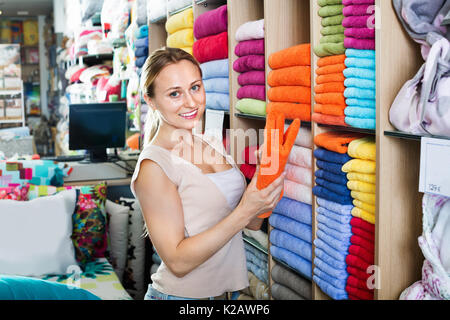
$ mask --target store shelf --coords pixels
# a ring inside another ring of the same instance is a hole
[[[107,60],[111,60],[113,59],[113,55],[112,53],[110,54],[104,54],[84,55],[77,58],[77,60],[81,65],[82,63],[89,64],[93,64],[97,63],[101,61]]]
[[[327,128],[329,129],[342,131],[353,132],[361,133],[366,134],[375,135],[376,131],[372,129],[364,129],[352,127],[341,126],[322,124],[317,124],[319,128],[320,127]]]
[[[0,120],[0,123],[21,123],[23,122],[22,119],[16,119],[12,120]]]
[[[0,90],[0,96],[11,95],[19,95],[23,92],[20,90]]]
[[[390,131],[386,130],[385,132],[384,130],[384,135],[396,138],[411,140],[420,141],[422,137],[432,138],[446,140],[450,140],[450,137],[444,136],[425,135],[421,135],[413,134],[405,132],[397,131]]]
[[[249,244],[253,246],[254,248],[258,249],[258,250],[266,255],[268,255],[268,250],[263,247],[254,239],[247,236],[243,234],[242,236],[244,241]]]
[[[237,112],[235,112],[235,116],[240,118],[247,119],[258,120],[262,121],[266,121],[266,117],[264,116],[254,115]],[[311,122],[303,121],[301,122],[301,126],[306,127],[311,127]],[[287,119],[285,122],[288,124],[292,123],[293,120],[291,119]]]

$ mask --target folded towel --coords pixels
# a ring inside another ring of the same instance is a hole
[[[345,18],[343,14],[338,14],[338,15],[327,17],[321,19],[321,23],[322,27],[333,26],[338,25],[342,25],[342,23],[344,19]]]
[[[219,110],[223,110],[228,111],[230,102],[228,94],[213,92],[206,92],[206,106],[212,109]]]
[[[251,262],[266,272],[268,272],[268,263],[267,259],[262,259],[254,254],[252,251],[246,249],[251,246],[246,246],[245,249],[246,260]]]
[[[147,59],[147,56],[141,56],[143,57],[138,57],[135,62],[136,67],[138,68],[142,68],[145,63]]]
[[[342,4],[346,6],[349,5],[356,4],[354,5],[361,4],[375,4],[375,0],[342,0]]]
[[[196,18],[194,24],[194,35],[196,39],[198,39],[217,34],[227,31],[228,25],[227,5],[225,4],[215,9],[207,11]]]
[[[370,13],[365,15],[355,16],[349,16],[345,17],[342,21],[342,25],[346,28],[353,28],[357,27],[360,28],[364,28],[368,27],[372,22],[373,24],[373,17]]]
[[[374,253],[375,251],[375,245],[373,241],[369,241],[357,235],[352,235],[352,237],[350,239],[351,244],[360,246],[362,247],[371,253]]]
[[[234,61],[233,66],[233,70],[241,73],[254,70],[264,71],[265,69],[265,60],[264,55],[247,55],[249,56],[245,56],[241,57]]]
[[[269,288],[268,284],[265,283],[260,280],[250,271],[247,272],[248,275],[249,287],[239,292],[242,293],[247,294],[252,298],[258,300],[268,300],[269,298]],[[241,296],[239,296],[238,300],[242,300]]]
[[[343,243],[347,243],[350,241],[349,240],[353,234],[350,232],[346,232],[338,231],[329,227],[322,223],[318,223],[317,225],[319,230],[320,230],[329,236],[330,236],[336,240],[338,241],[342,241]]]
[[[235,36],[236,41],[239,42],[248,40],[259,39],[263,39],[264,37],[264,19],[259,19],[261,20],[251,21],[247,22],[238,27]]]
[[[338,251],[343,252],[347,252],[349,247],[352,244],[348,242],[343,242],[340,240],[338,240],[329,235],[324,233],[322,230],[318,229],[317,232],[317,237],[319,238],[333,248]],[[328,272],[327,270],[321,269],[324,271]],[[338,269],[334,268],[332,269],[336,270]],[[340,271],[344,272],[345,268],[344,270]]]
[[[317,61],[317,66],[320,68],[325,66],[336,65],[340,65],[340,66],[345,68],[345,66],[341,66],[344,64],[346,57],[345,53],[340,55],[335,55],[319,58]],[[331,73],[329,72],[323,72],[319,74]],[[340,70],[339,71],[339,72],[343,70],[344,69]]]
[[[357,199],[354,199],[353,202],[354,206],[366,211],[371,214],[375,215],[376,210],[374,205],[369,204],[361,201]]]
[[[247,236],[254,239],[263,247],[267,249],[268,249],[268,234],[265,232],[261,230],[252,230],[245,228],[244,227],[243,232],[246,236]],[[267,256],[257,249],[251,246],[248,246],[253,248],[251,249],[250,249],[253,253],[259,257],[265,257],[266,261],[267,260]]]
[[[312,232],[311,225],[309,225],[302,223],[290,218],[277,213],[273,213],[269,218],[269,223],[272,227],[290,234],[308,243],[312,244]]]
[[[364,89],[352,87],[350,87],[346,89],[345,88],[344,95],[346,98],[365,99],[371,99],[375,100],[376,96],[375,90],[368,89]]]
[[[354,207],[352,210],[352,214],[355,218],[356,217],[363,219],[363,220],[369,222],[367,223],[375,224],[375,215],[364,210],[358,207]]]
[[[228,58],[228,36],[227,32],[222,32],[222,33],[215,35],[202,38],[196,41],[193,45],[193,54],[196,59],[201,63]]]
[[[374,233],[369,232],[361,228],[354,226],[352,226],[352,231],[353,235],[355,235],[365,239],[366,240],[373,243],[375,242],[375,237]]]
[[[338,34],[344,33],[345,32],[345,28],[341,25],[336,25],[332,26],[329,26],[321,28],[320,32],[322,36]]]
[[[246,163],[242,164],[241,163],[240,170],[244,175],[247,179],[251,180],[253,177],[256,171],[256,165],[244,164]]]
[[[340,82],[345,81],[345,78],[342,71],[337,73],[321,75],[318,75],[316,78],[316,84],[321,84],[331,82]]]
[[[268,99],[273,102],[285,102],[305,104],[311,104],[311,88],[304,86],[280,86],[278,87],[273,87],[269,88],[268,93]]]
[[[315,250],[315,256],[322,260],[322,261],[326,263],[330,266],[336,269],[341,270],[345,270],[347,266],[346,262],[342,262],[337,260],[330,256],[322,250],[321,249],[316,247]]]
[[[350,48],[366,50],[375,50],[375,39],[365,39],[349,37],[344,38],[344,44],[345,48]]]
[[[172,34],[180,30],[194,27],[194,20],[193,9],[189,8],[171,16],[168,18],[165,24],[165,28],[168,34]]]
[[[319,84],[314,87],[314,90],[316,94],[329,93],[343,93],[345,90],[346,89],[343,82],[329,82],[331,83]]]
[[[304,147],[308,148],[312,148],[312,138],[311,129],[307,127],[300,127],[299,132],[296,138],[295,145]],[[289,124],[285,124],[285,132],[286,132],[289,126]]]
[[[344,154],[331,151],[321,147],[318,147],[314,152],[314,156],[318,159],[322,160],[339,164],[344,164],[351,160],[352,159],[348,154],[344,153]]]
[[[345,33],[339,33],[341,34],[337,34],[322,36],[320,39],[319,43],[323,44],[326,43],[340,43],[344,42],[345,35],[343,34]]]
[[[375,70],[371,69],[361,68],[355,68],[351,67],[353,68],[346,68],[343,72],[343,73],[346,78],[360,78],[364,79],[375,80],[376,76]]]
[[[246,98],[244,99],[239,100],[236,104],[236,109],[243,113],[264,116],[266,115],[266,102],[261,100],[251,99]]]
[[[349,189],[353,191],[358,191],[363,192],[376,194],[376,185],[360,181],[352,180],[347,183],[348,190]]]
[[[332,247],[322,240],[318,238],[314,239],[314,244],[316,248],[319,248],[338,261],[345,262],[345,259],[348,253],[347,251],[339,251]]]
[[[288,163],[296,165],[302,167],[307,168],[311,168],[312,166],[312,150],[308,148],[295,145],[292,148],[288,158]]]
[[[256,39],[254,40],[248,40],[239,42],[236,46],[234,51],[236,55],[236,56],[240,57],[248,55],[264,55],[265,53],[265,48],[264,39]]]
[[[348,299],[348,295],[346,291],[341,289],[338,289],[318,276],[318,275],[314,274],[313,277],[313,281],[320,287],[322,291],[335,300],[346,300]]]
[[[269,56],[268,63],[272,70],[289,67],[296,66],[311,66],[310,43],[304,43],[306,44],[301,44],[284,49],[274,53]]]
[[[364,89],[368,89],[375,90],[376,88],[376,82],[373,80],[357,78],[348,78],[344,80],[344,85],[347,87],[354,87]]]
[[[356,191],[351,191],[351,195],[353,198],[369,204],[374,205],[376,204],[376,197],[374,193],[368,193]]]
[[[350,180],[354,180],[366,182],[375,184],[376,182],[376,175],[374,174],[367,174],[354,172],[351,172],[347,173],[347,179]]]
[[[267,113],[272,112],[278,112],[283,113],[286,119],[294,119],[298,118],[302,121],[311,121],[311,105],[309,104],[294,103],[284,102],[269,102],[267,106]]]
[[[325,132],[315,136],[314,138],[314,142],[317,146],[322,147],[328,150],[333,151],[344,154],[347,153],[348,148],[348,144],[355,139],[359,139],[365,136],[365,135],[359,133],[347,132],[341,132],[332,131],[328,132]]]
[[[376,50],[364,50],[354,49],[348,48],[350,49],[347,49],[345,54],[347,58],[355,58],[372,59],[374,60],[376,56],[375,51]]]
[[[348,98],[346,101],[347,106],[357,107],[366,108],[370,108],[375,109],[376,107],[376,100],[365,99],[361,99]],[[359,80],[364,80],[362,79],[356,79]]]
[[[311,205],[312,203],[312,194],[311,187],[297,183],[296,182],[285,179],[284,182],[284,195],[288,198]]]
[[[229,94],[229,78],[209,78],[211,79],[207,79],[203,80],[204,87],[206,92],[213,92]]]
[[[340,176],[346,177],[345,173],[343,172],[342,171],[342,166],[343,165],[321,160],[316,160],[316,163],[319,168],[337,175],[342,175]]]
[[[324,224],[327,227],[343,233],[347,234],[351,232],[351,226],[348,224],[342,224],[336,221],[321,214],[317,214],[317,221]],[[347,250],[347,248],[341,249],[343,248],[338,248],[334,246],[330,243],[324,238],[321,239],[325,241],[331,246],[332,246],[338,250],[342,250],[343,251]],[[336,239],[334,238],[330,240],[334,241],[335,240],[340,242],[340,243],[344,240],[340,239]],[[344,241],[345,243],[349,245],[349,241]]]
[[[365,129],[375,130],[376,126],[376,119],[361,118],[349,117],[347,116],[345,119],[346,124],[347,124],[352,127],[358,128]]]
[[[271,287],[271,294],[274,300],[287,300],[292,301],[301,300],[305,300],[305,298],[289,288],[285,286],[278,283],[274,282]]]
[[[134,34],[137,40],[143,38],[148,37],[148,25],[143,25],[136,29]]]
[[[336,116],[324,114],[317,113],[313,113],[311,117],[312,121],[322,124],[325,124],[339,126],[348,126],[345,122],[345,117],[343,116]]]
[[[313,274],[323,280],[330,285],[337,289],[341,290],[345,290],[345,287],[347,283],[347,280],[343,279],[337,279],[318,268],[314,268],[314,270]]]
[[[375,39],[375,28],[366,28],[368,27],[362,28],[346,28],[342,27],[345,29],[344,34],[347,37],[351,37],[357,39]]]
[[[268,75],[268,81],[269,86],[273,87],[280,86],[302,86],[311,87],[311,66],[294,66],[292,67],[287,67],[274,70],[270,71]]]
[[[371,252],[360,246],[355,245],[351,245],[349,248],[349,253],[353,255],[361,258],[362,260],[370,265],[373,265],[374,263],[374,254]]]
[[[354,276],[350,274],[347,280],[347,284],[350,286],[364,290],[369,290],[366,281],[365,281]]]
[[[307,186],[312,187],[312,172],[310,168],[306,168],[292,164],[288,163],[285,165],[286,179],[302,184]]]
[[[318,257],[314,257],[314,263],[315,267],[321,270],[331,276],[337,279],[346,280],[348,276],[348,273],[345,269],[343,270],[336,269],[329,265]]]
[[[254,274],[256,277],[257,278],[264,283],[267,284],[269,283],[268,278],[268,272],[260,268],[255,264],[249,260],[246,261],[247,269],[247,270]]]
[[[351,210],[353,209],[353,205],[342,205],[319,197],[316,199],[319,206],[339,214],[342,215],[347,215],[347,216],[351,215]]]
[[[318,11],[318,15],[323,18],[337,15],[342,14],[344,5],[340,4],[335,4],[337,5],[328,5],[321,7]]]
[[[222,59],[220,60],[212,61],[204,63],[203,62],[200,66],[202,70],[203,80],[207,79],[216,78],[221,78],[219,77],[228,78],[229,76],[229,68],[228,59]]]
[[[183,29],[175,32],[175,33],[168,35],[166,43],[168,47],[179,48],[185,47],[189,47],[193,46],[194,42],[193,29],[191,28],[186,28],[188,29]]]
[[[282,265],[275,262],[271,271],[271,274],[273,281],[286,287],[289,288],[301,296],[307,299],[311,299],[312,291],[311,282],[296,274]]]
[[[342,105],[324,104],[317,104],[317,102],[314,106],[314,112],[317,113],[334,116],[340,117],[345,116],[345,112],[344,112],[347,107],[346,105]],[[318,86],[314,87],[317,88],[317,87]]]
[[[325,188],[329,191],[330,191],[342,196],[349,197],[351,192],[347,187],[346,185],[337,184],[323,179],[317,178],[315,180],[316,184]]]
[[[348,284],[347,283],[346,290],[349,296],[351,296],[355,299],[364,300],[373,300],[374,298],[373,292],[370,292],[356,288],[353,287]]]
[[[363,271],[358,268],[356,268],[352,266],[347,266],[347,272],[354,277],[365,282],[367,282],[368,278],[372,275],[364,271]]]
[[[370,233],[374,234],[375,232],[375,225],[367,222],[359,218],[354,217],[351,221],[350,223],[352,227],[356,227],[364,230]]]
[[[342,72],[346,69],[346,66],[344,62],[341,63],[333,64],[331,64],[322,66],[317,68],[315,72],[318,75],[332,74]]]
[[[137,48],[142,47],[146,47],[148,48],[149,41],[148,37],[144,37],[144,38],[137,39],[134,44],[135,44],[136,49]]]
[[[238,81],[239,85],[243,86],[246,85],[265,85],[265,72],[263,71],[250,71],[242,73],[238,76]]]
[[[363,138],[354,140],[349,144],[348,149],[348,153],[351,157],[361,159],[376,161],[376,145],[374,137],[367,136]]]
[[[149,52],[148,49],[148,47],[137,47],[135,51],[135,53],[134,53],[137,58],[140,57],[147,57]]]
[[[346,105],[345,100],[344,94],[342,93],[338,93],[330,92],[332,93],[327,93],[315,94],[315,102],[321,104],[325,104]]]
[[[317,210],[317,213],[321,214],[326,217],[332,219],[337,222],[344,225],[349,225],[352,218],[354,218],[350,215],[346,215],[348,214],[343,215],[337,212],[334,212],[326,208],[319,206],[318,206],[316,210]]]
[[[348,254],[346,258],[346,261],[348,265],[359,269],[363,271],[367,271],[370,266],[370,264],[364,261],[360,258],[351,254]]]
[[[343,8],[343,12],[344,16],[360,16],[369,14],[374,13],[375,9],[373,5],[367,4],[355,4],[353,5],[348,5]]]
[[[339,43],[321,43],[315,46],[314,48],[314,52],[317,56],[322,57],[328,56],[331,55],[339,55],[345,53],[346,46],[345,48],[344,43],[345,42],[341,42]]]
[[[270,245],[270,252],[273,257],[285,263],[303,275],[308,279],[311,279],[312,267],[311,262],[306,260],[295,254],[285,249],[277,247],[278,246]]]
[[[277,229],[273,229],[270,233],[270,242],[274,245],[283,248],[292,252],[307,260],[308,261],[312,261],[312,247],[311,243],[306,242],[283,231]]]
[[[264,253],[250,244],[246,242],[244,242],[244,246],[245,250],[251,252],[257,258],[263,262],[264,262],[264,266],[263,266],[267,271],[268,269],[268,256]],[[260,230],[259,230],[265,237],[265,244],[268,244],[268,235]],[[244,229],[244,232],[247,236],[249,231],[253,231],[252,230],[246,229]]]
[[[375,174],[376,172],[376,162],[372,160],[358,159],[353,159],[345,163],[342,167],[342,171],[347,173],[352,172],[356,172],[370,174]]]
[[[257,157],[255,153],[259,148],[259,146],[255,145],[251,145],[253,146],[248,146],[245,148],[244,149],[242,153],[242,158],[244,162],[244,163],[249,164],[256,165],[257,163]]]
[[[247,85],[240,87],[237,92],[237,98],[240,99],[248,98],[253,99],[264,101],[266,100],[265,90],[265,86],[263,85]]]
[[[338,5],[342,4],[342,0],[317,0],[318,5],[321,7],[323,7],[329,5],[335,5],[340,4]]]
[[[181,47],[183,48],[179,48],[190,54],[191,55],[193,55],[193,52],[192,47]]]
[[[311,225],[312,221],[312,209],[310,205],[303,203],[284,197],[278,202],[278,203],[272,213],[277,213],[295,220],[304,224]]]
[[[345,62],[346,67],[365,68],[371,69],[375,69],[375,58],[364,58],[349,57],[347,58],[346,58],[344,64]]]

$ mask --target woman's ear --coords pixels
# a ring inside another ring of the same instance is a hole
[[[153,98],[152,100],[147,94],[143,94],[143,98],[144,100],[150,108],[154,111],[156,110],[156,108],[153,102]]]

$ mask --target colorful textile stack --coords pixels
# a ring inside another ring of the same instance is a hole
[[[268,64],[272,70],[268,76],[268,83],[270,87],[268,91],[268,98],[270,101],[267,107],[267,114],[271,111],[280,111],[285,114],[285,119],[293,119],[298,118],[302,121],[311,121],[311,83],[310,76],[311,68],[310,43],[302,44],[282,50],[272,54],[269,58]]]
[[[194,43],[194,37],[193,28],[194,22],[193,9],[189,8],[173,15],[168,18],[166,22],[165,27],[168,35],[166,43],[167,47],[179,48],[184,50],[192,55],[192,47]]]
[[[322,24],[321,32],[322,36],[319,44],[314,47],[314,51],[317,56],[321,57],[344,54],[345,50],[344,43],[344,29],[342,25],[342,21],[344,18],[342,0],[318,0],[318,4],[321,8],[319,9],[318,14],[321,18],[321,26]]]
[[[269,281],[268,274],[268,256],[251,245],[245,242],[244,247],[245,247],[245,251],[247,266],[247,270],[255,275],[259,280],[268,285]]]
[[[215,69],[218,65],[222,66],[226,64],[227,68],[224,72],[217,76],[212,76],[207,74],[203,74],[203,79],[206,95],[206,108],[220,110],[229,110],[229,83],[228,60],[227,5],[223,5],[213,10],[205,12],[196,19],[194,23],[193,30],[196,40],[193,46],[193,55],[202,65],[207,64],[206,69]]]
[[[134,50],[134,55],[136,59],[135,64],[138,69],[142,68],[149,54],[149,47],[148,30],[148,26],[146,25],[140,26],[142,27],[137,28],[134,34],[136,39],[134,43],[135,51]],[[138,74],[140,74],[140,71],[138,71]]]
[[[265,72],[265,58],[264,29],[264,19],[247,22],[242,25],[237,29],[235,37],[238,42],[235,48],[235,53],[239,58],[233,62],[233,70],[239,73],[238,82],[241,86],[237,93],[238,100],[236,107],[240,112],[250,114],[265,116],[266,112]]]

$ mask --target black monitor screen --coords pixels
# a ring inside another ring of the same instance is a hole
[[[120,148],[125,146],[126,124],[126,103],[123,102],[119,103],[102,103],[80,104],[71,104],[69,108],[69,150],[80,150],[82,149],[89,150],[111,148]]]

